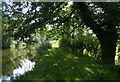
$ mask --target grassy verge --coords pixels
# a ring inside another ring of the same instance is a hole
[[[24,75],[19,78],[22,80],[116,80],[120,79],[119,77],[118,79],[118,74],[116,70],[114,69],[112,69],[107,66],[102,64],[99,60],[88,57],[82,56],[75,54],[71,54],[62,50],[63,49],[54,48],[52,49],[51,49],[45,54],[40,57],[37,62],[35,67],[33,71],[28,72]]]

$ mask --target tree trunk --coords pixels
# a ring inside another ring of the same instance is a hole
[[[117,26],[113,23],[115,22],[107,23],[110,21],[104,22],[107,24],[101,24],[103,23],[97,24],[96,25],[95,19],[93,15],[93,11],[90,10],[88,5],[87,5],[84,3],[74,3],[74,5],[75,9],[79,9],[81,11],[79,11],[81,19],[87,27],[90,27],[96,35],[100,42],[102,51],[102,55],[101,57],[104,63],[107,64],[112,65],[110,64],[114,65],[115,64],[114,60],[116,48],[117,37],[117,33],[115,27]],[[101,28],[105,26],[106,26],[108,27],[104,29],[105,28]],[[98,18],[99,20],[99,17]]]
[[[107,31],[99,32],[97,36],[100,42],[102,53],[102,54],[101,58],[104,63],[104,64],[113,65],[115,64],[114,58],[116,53],[116,46],[117,38],[117,34],[115,30],[111,30],[113,31]]]

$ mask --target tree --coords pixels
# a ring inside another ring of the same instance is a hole
[[[56,28],[61,34],[64,32],[68,33],[68,34],[65,35],[70,35],[69,33],[70,33],[74,31],[75,30],[70,30],[70,27],[77,27],[77,28],[84,27],[91,28],[96,35],[100,42],[102,51],[102,59],[104,63],[109,64],[114,64],[114,60],[116,47],[117,37],[116,26],[118,26],[120,21],[120,16],[119,11],[120,13],[119,3],[95,3],[91,2],[87,3],[81,2],[75,2],[72,4],[71,5],[66,2],[64,3],[53,3],[55,2],[47,3],[37,3],[25,2],[21,3],[14,3],[11,6],[6,4],[5,6],[6,6],[4,10],[4,16],[6,16],[10,18],[11,22],[17,22],[14,24],[19,25],[16,27],[12,27],[12,25],[11,23],[11,28],[13,28],[13,31],[16,29],[18,30],[11,34],[16,38],[21,37],[21,38],[28,37],[29,37],[29,34],[36,31],[34,30],[39,28],[42,30],[48,29],[46,27],[46,25],[53,25],[52,29],[55,31]],[[11,10],[6,8],[9,6],[10,7],[12,11],[9,11]],[[21,12],[26,8],[27,11],[25,12]],[[9,16],[7,12],[11,12],[11,14]],[[68,32],[68,28],[69,30],[71,32]],[[72,28],[74,29],[76,28]],[[21,13],[23,14],[20,14]]]
[[[89,27],[91,28],[96,35],[100,42],[102,51],[102,61],[103,59],[104,63],[109,64],[114,64],[114,60],[116,47],[117,37],[116,27],[119,23],[120,22],[120,18],[118,17],[120,17],[119,13],[120,9],[119,8],[119,4],[117,3],[94,3],[94,6],[92,7],[99,6],[90,10],[90,7],[88,6],[84,3],[74,3],[77,5],[75,5],[78,10],[79,10],[82,21]],[[101,7],[101,14],[100,10],[95,13],[95,12],[90,11],[94,9],[98,9],[99,7],[100,9]],[[107,8],[106,6],[107,4]],[[103,12],[102,10],[103,8]],[[99,12],[98,14],[97,13],[98,12]],[[101,15],[102,12],[103,14],[102,13]]]

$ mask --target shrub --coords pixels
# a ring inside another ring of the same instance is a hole
[[[73,51],[82,52],[84,50],[85,46],[84,42],[82,38],[77,38],[79,39],[74,38],[76,39],[73,39],[72,44],[71,43],[72,49]]]
[[[60,47],[66,50],[69,50],[71,47],[71,40],[68,38],[62,38],[59,43]]]
[[[97,58],[99,58],[101,54],[100,44],[99,43],[98,39],[92,36],[86,36],[84,39],[85,48],[88,55],[89,52],[90,56]]]
[[[98,58],[100,58],[101,54],[100,44],[98,39],[96,37],[88,35],[78,35],[74,36],[74,38],[62,38],[59,43],[61,44],[59,44],[61,48],[62,47],[65,51],[75,52],[79,53],[83,53],[83,51],[85,51],[84,54],[86,54],[93,57]]]
[[[7,34],[2,34],[2,49],[5,49],[10,48],[12,38],[11,40],[11,37]]]
[[[52,48],[51,44],[49,42],[45,42],[43,43],[38,47],[37,48],[37,52],[38,54],[42,54],[46,52],[48,49]]]

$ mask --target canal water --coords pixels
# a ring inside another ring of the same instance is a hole
[[[1,50],[2,52],[2,56],[1,55],[0,57],[2,57],[2,74],[0,77],[0,82],[3,80],[9,80],[14,79],[18,76],[22,75],[26,72],[33,70],[33,69],[35,65],[34,57],[36,56],[36,51],[35,47],[32,47],[32,46],[28,48],[14,48]]]

